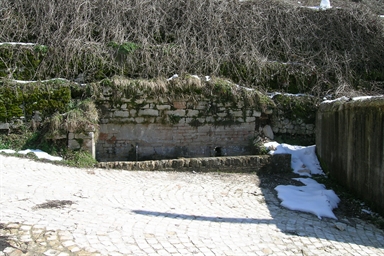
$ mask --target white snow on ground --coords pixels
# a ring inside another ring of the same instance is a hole
[[[267,93],[268,97],[271,98],[272,98],[277,95],[281,95],[295,97],[299,97],[306,96],[313,97],[313,95],[307,94],[298,93],[298,94],[287,93],[273,92],[271,93]]]
[[[35,83],[40,82],[44,83],[52,81],[56,81],[56,80],[69,82],[69,80],[62,78],[55,78],[46,80],[38,81],[34,81],[30,80],[32,81],[24,80],[10,80],[13,82],[20,84],[24,84]]]
[[[178,74],[174,74],[173,76],[167,79],[167,81],[170,81],[174,79],[179,77]]]
[[[349,98],[345,96],[331,100],[325,100],[321,102],[321,104],[326,103],[331,103],[339,101],[351,101],[349,100],[357,101],[366,100],[374,98],[383,98],[384,96],[384,95],[378,95],[376,96],[361,96]]]
[[[291,210],[307,212],[311,213],[317,216],[318,218],[325,217],[337,219],[332,210],[337,207],[340,200],[333,190],[327,190],[323,184],[320,184],[314,180],[309,178],[297,178],[295,179],[305,184],[306,186],[280,185],[275,188],[278,193],[278,198],[282,200],[281,205]]]
[[[276,142],[269,142],[264,144],[265,147],[270,150],[269,154],[273,155],[274,154],[291,154],[291,166],[294,172],[302,176],[306,176],[310,177],[312,173],[313,174],[324,174],[322,168],[321,170],[320,164],[315,153],[315,145],[306,147],[302,146],[295,146],[287,144],[280,144]]]
[[[33,46],[37,45],[34,43],[30,43],[14,42],[2,42],[1,44],[0,42],[0,46],[3,45],[16,45],[29,46]]]
[[[331,8],[331,5],[329,0],[321,0],[320,5],[320,9],[327,9]]]
[[[61,161],[64,159],[61,157],[53,156],[41,150],[37,149],[28,149],[16,152],[16,151],[8,149],[2,149],[4,150],[0,150],[0,152],[11,154],[16,154],[14,153],[23,154],[33,153],[40,159],[45,159],[53,161]]]
[[[321,101],[322,105],[324,103],[330,103],[340,101],[348,101],[349,99],[348,97],[344,96],[342,96],[342,97],[331,100],[324,100],[322,103]]]
[[[314,214],[320,218],[325,217],[337,219],[332,210],[337,207],[340,200],[333,190],[327,190],[323,184],[321,184],[310,178],[296,178],[295,180],[302,182],[305,186],[281,185],[277,186],[275,189],[278,193],[278,198],[282,200],[281,205],[291,210],[294,210],[306,212]],[[295,146],[287,144],[280,144],[274,141],[263,144],[266,148],[270,149],[270,154],[291,154],[291,166],[294,172],[300,175],[309,177],[313,174],[324,175],[324,173],[320,166],[320,164],[315,153],[315,145],[306,147],[302,146]]]

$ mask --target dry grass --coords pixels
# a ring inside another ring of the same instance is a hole
[[[172,79],[159,78],[153,79],[129,79],[124,77],[116,76],[111,79],[104,80],[99,83],[92,83],[88,88],[94,88],[89,96],[97,101],[101,99],[105,96],[109,97],[114,103],[120,104],[126,100],[147,99],[157,99],[163,101],[171,101],[183,99],[192,102],[196,102],[209,99],[228,104],[241,104],[248,107],[252,107],[258,110],[267,110],[275,107],[273,101],[268,97],[256,89],[240,86],[228,79],[224,79],[219,77],[212,77],[208,78],[186,74]]]
[[[32,77],[36,79],[59,77],[88,82],[118,75],[134,78],[168,77],[176,73],[181,74],[185,73],[226,77],[244,85],[268,88],[272,82],[294,86],[296,90],[321,94],[325,91],[332,91],[346,83],[356,90],[360,85],[370,90],[380,91],[383,87],[384,75],[384,39],[383,24],[372,10],[384,7],[380,0],[363,0],[359,3],[348,1],[332,1],[332,5],[342,4],[344,8],[318,12],[295,6],[292,1],[262,0],[245,1],[229,0],[224,1],[208,0],[179,1],[175,0],[135,1],[122,0],[64,1],[13,0],[0,2],[0,41],[30,42],[48,46],[48,51],[37,65]],[[17,68],[17,53],[10,59],[2,58],[0,62],[10,70]],[[270,67],[271,60],[284,65]],[[166,90],[161,85],[157,90]],[[199,87],[198,83],[192,86]]]
[[[51,116],[47,122],[48,128],[48,137],[55,139],[63,135],[65,135],[69,132],[76,133],[88,132],[93,131],[98,132],[98,124],[99,118],[98,111],[93,101],[85,100],[86,101],[74,102],[72,108],[67,112],[63,114],[57,112]]]

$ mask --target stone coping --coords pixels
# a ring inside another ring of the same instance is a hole
[[[134,161],[99,162],[98,168],[114,169],[129,170],[162,171],[160,170],[177,171],[185,171],[208,172],[212,171],[235,172],[291,172],[291,154],[277,154],[275,155],[258,155],[236,156],[213,157],[191,158],[168,159],[160,160]]]

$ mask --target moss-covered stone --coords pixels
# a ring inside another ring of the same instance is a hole
[[[0,88],[0,117],[1,121],[5,121],[24,116],[28,119],[33,115],[34,111],[39,111],[44,116],[49,116],[56,112],[62,113],[66,111],[71,98],[71,90],[69,84],[59,80],[44,83],[42,82],[36,82],[25,84],[19,84],[9,81],[3,82],[3,84]]]
[[[314,97],[308,96],[294,96],[281,94],[273,97],[273,101],[274,101],[276,105],[278,110],[282,112],[282,115],[286,118],[290,120],[296,120],[301,119],[304,123],[311,124],[315,123],[316,114],[317,108],[317,103],[318,99]]]

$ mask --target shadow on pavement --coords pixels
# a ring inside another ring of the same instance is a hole
[[[204,216],[194,215],[178,214],[163,212],[148,211],[138,210],[133,210],[132,212],[136,214],[151,216],[163,217],[175,219],[197,220],[198,221],[218,222],[233,223],[245,223],[254,224],[267,223],[271,220],[264,219],[266,220],[261,219],[243,218],[234,218],[220,217]]]

